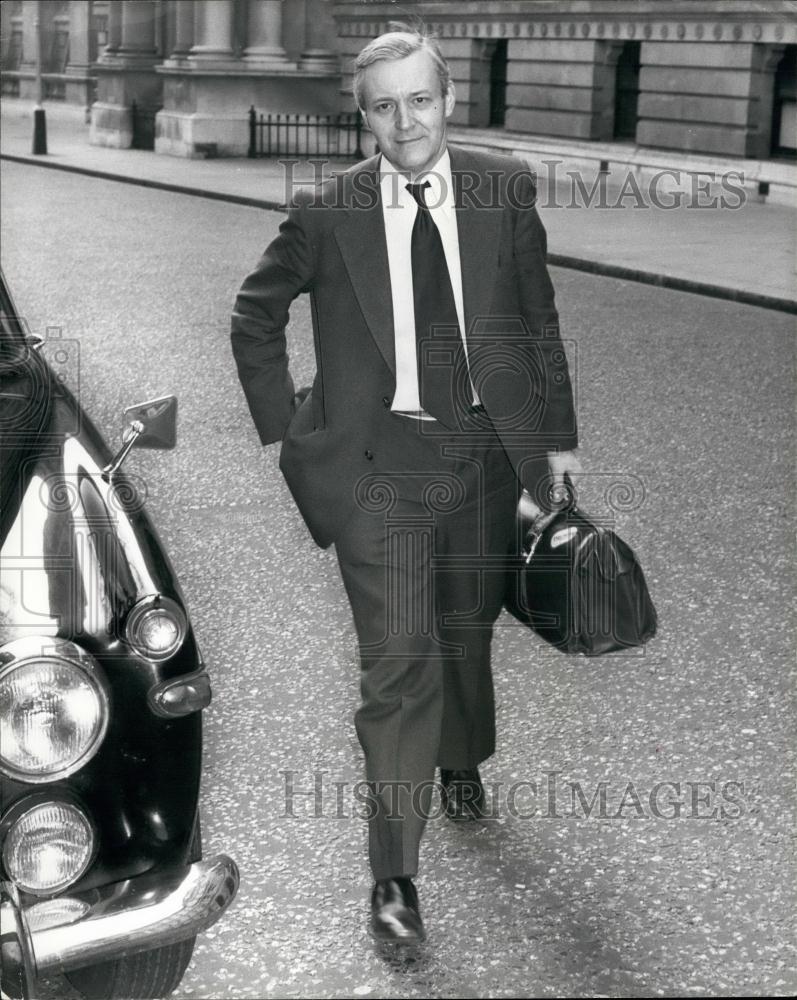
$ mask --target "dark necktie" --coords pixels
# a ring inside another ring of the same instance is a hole
[[[459,415],[466,411],[471,401],[466,359],[459,328],[454,295],[440,234],[425,202],[425,189],[430,186],[429,180],[418,184],[407,183],[406,187],[419,205],[412,231],[411,250],[414,307],[420,402],[424,410],[446,426],[455,429],[460,426]]]

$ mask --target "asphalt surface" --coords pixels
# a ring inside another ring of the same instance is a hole
[[[276,448],[260,449],[235,374],[228,343],[229,311],[240,281],[276,231],[280,215],[15,164],[2,163],[3,268],[32,331],[72,341],[70,377],[89,413],[112,440],[119,438],[124,406],[173,391],[180,397],[180,444],[174,453],[134,452],[128,467],[147,481],[150,509],[178,571],[215,687],[207,713],[202,812],[205,852],[228,851],[239,863],[243,879],[235,906],[200,942],[176,998],[793,995],[797,989],[795,934],[795,710],[793,604],[793,318],[775,312],[572,271],[552,270],[576,383],[584,468],[582,507],[612,521],[641,557],[660,617],[660,634],[643,653],[590,660],[563,657],[506,617],[499,622],[494,649],[499,733],[498,753],[482,769],[497,806],[496,820],[464,826],[430,820],[418,883],[429,939],[423,950],[405,961],[376,951],[366,933],[370,881],[355,789],[362,763],[352,723],[359,692],[353,628],[332,552],[315,550],[278,473]],[[292,310],[292,368],[300,385],[313,374],[308,303],[299,299]],[[589,800],[604,783],[606,809],[572,809],[575,781]],[[59,978],[43,984],[42,998],[75,996]],[[319,785],[322,796],[285,796],[288,779],[299,793]]]

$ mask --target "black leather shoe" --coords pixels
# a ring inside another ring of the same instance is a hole
[[[372,891],[371,904],[371,932],[378,940],[400,944],[414,944],[424,940],[425,933],[419,910],[417,891],[410,877],[397,877],[388,879],[377,880]]]
[[[484,790],[478,769],[448,770],[441,768],[440,774],[441,782],[441,801],[445,815],[455,821],[484,818]]]

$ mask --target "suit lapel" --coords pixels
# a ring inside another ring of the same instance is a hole
[[[385,230],[379,188],[378,155],[368,160],[343,178],[343,198],[347,208],[344,219],[335,229],[335,236],[364,318],[389,369],[395,376],[395,351],[392,301],[384,280],[389,271]],[[502,212],[491,200],[491,184],[476,158],[466,151],[456,147],[449,147],[454,188],[466,329],[470,332],[476,319],[489,314],[496,275]]]
[[[359,168],[344,176],[343,189],[344,204],[348,206],[344,219],[335,229],[335,236],[357,299],[366,322],[387,365],[395,376],[395,348],[392,303],[389,286],[385,279],[389,272],[385,230],[379,188],[378,155],[367,161]]]
[[[492,294],[497,271],[499,239],[503,212],[491,193],[491,183],[477,159],[461,148],[449,146],[455,198],[466,332],[471,333],[476,320],[489,314],[492,304]]]

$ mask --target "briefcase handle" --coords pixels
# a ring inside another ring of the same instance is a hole
[[[552,511],[545,511],[538,507],[525,489],[522,491],[518,507],[517,515],[522,524],[527,519],[530,525],[523,535],[522,552],[526,566],[530,563],[541,537],[548,526],[563,512],[571,512],[577,510],[576,492],[575,487],[569,474],[565,472],[564,479],[567,495],[566,502]]]

